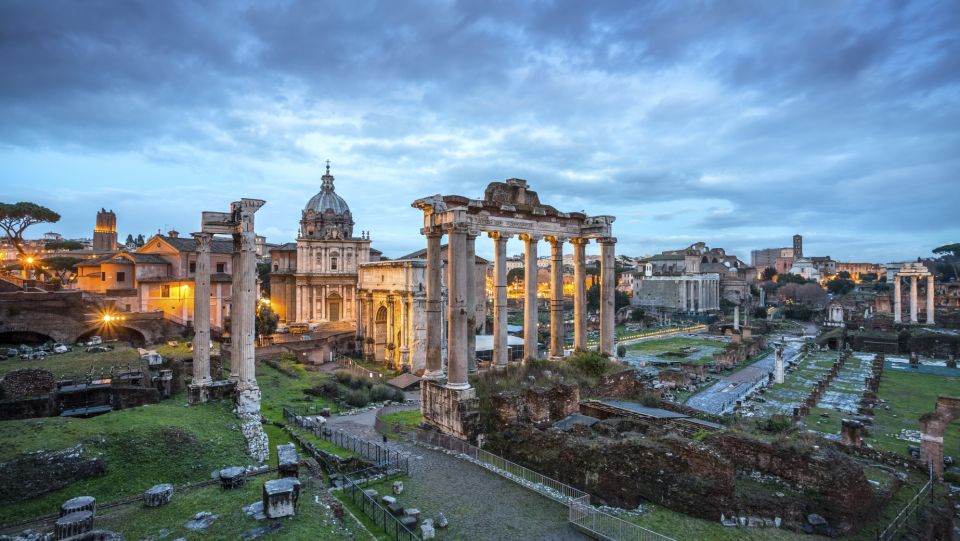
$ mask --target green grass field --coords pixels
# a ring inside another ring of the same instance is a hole
[[[418,410],[410,410],[408,411],[400,411],[387,414],[381,417],[382,420],[391,424],[398,423],[405,429],[410,430],[420,425],[422,421],[422,413]]]
[[[707,362],[712,360],[713,353],[721,351],[726,346],[724,342],[716,340],[682,337],[677,336],[668,338],[647,340],[625,346],[627,351],[657,357],[664,360]],[[681,350],[686,347],[697,349],[687,354]]]
[[[67,353],[49,356],[43,359],[29,360],[23,360],[16,358],[0,360],[0,377],[15,370],[23,368],[39,368],[49,370],[56,376],[73,376],[84,375],[91,371],[98,373],[102,370],[108,372],[113,365],[140,367],[140,361],[138,351],[127,344],[118,342],[109,344],[116,348],[112,351],[97,353],[87,353],[84,348],[73,346],[73,351]]]
[[[879,405],[875,410],[874,426],[868,428],[872,436],[864,440],[878,448],[906,454],[908,445],[920,445],[895,438],[901,429],[920,430],[919,416],[934,410],[937,397],[941,395],[960,396],[960,377],[947,377],[914,373],[888,369],[884,371],[877,398],[888,401],[889,410]],[[944,436],[944,454],[956,457],[960,456],[960,425],[953,423],[947,429]]]

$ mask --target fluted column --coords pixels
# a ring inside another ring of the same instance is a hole
[[[239,237],[234,234],[234,241],[233,252],[231,256],[231,290],[230,313],[230,336],[231,350],[230,371],[229,380],[233,382],[239,382],[240,367],[238,353],[240,346],[242,332],[241,319],[239,308],[240,300],[240,287],[238,287],[237,276],[241,265],[240,258]]]
[[[918,280],[916,275],[912,275],[910,278],[910,323],[918,323],[917,311],[918,309]]]
[[[926,322],[929,326],[935,324],[935,305],[934,301],[935,289],[934,277],[932,274],[927,276],[927,294],[926,311],[927,309]]]
[[[894,273],[894,323],[902,323],[902,311],[901,275]]]
[[[441,301],[441,246],[442,231],[429,229],[424,231],[427,241],[426,294],[427,333],[426,340],[426,368],[423,378],[429,380],[438,380],[443,377],[441,348],[442,334]]]
[[[454,390],[469,389],[469,385],[467,377],[467,318],[466,291],[467,287],[466,228],[458,225],[452,225],[448,230],[448,253],[447,260],[449,271],[448,297],[449,319],[448,338],[447,342],[448,354],[447,387]]]
[[[538,358],[538,317],[537,294],[537,276],[538,272],[537,261],[537,245],[539,237],[523,233],[520,237],[525,243],[525,278],[524,287],[525,291],[524,310],[524,361],[531,358]]]
[[[252,229],[234,235],[235,250],[239,252],[239,267],[234,268],[232,285],[234,301],[233,305],[234,323],[238,332],[234,337],[231,364],[238,365],[238,388],[256,388],[254,336],[255,332],[256,276],[256,252],[255,233]]]
[[[600,352],[609,356],[616,356],[615,345],[615,254],[614,250],[616,241],[615,237],[606,237],[598,239],[601,249],[600,326]]]
[[[574,238],[570,240],[573,248],[574,282],[574,349],[580,351],[586,350],[586,292],[585,247],[589,240],[585,238]]]
[[[477,232],[468,232],[465,241],[465,255],[466,271],[465,275],[466,289],[466,337],[467,369],[470,374],[478,372],[476,352],[476,301],[477,303],[475,241],[477,236]]]
[[[507,311],[507,284],[506,255],[507,240],[511,236],[495,231],[487,233],[494,241],[494,296],[493,363],[494,367],[499,369],[507,366],[510,357],[509,352],[507,326],[508,322]]]
[[[563,239],[556,237],[548,237],[551,247],[551,286],[550,309],[551,322],[550,347],[550,357],[558,358],[563,356],[564,334],[563,301],[563,280],[562,276],[563,258]]]
[[[210,243],[212,235],[208,233],[193,233],[197,248],[196,271],[194,277],[194,306],[193,375],[193,384],[203,386],[211,383],[210,364]]]

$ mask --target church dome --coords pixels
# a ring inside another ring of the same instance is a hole
[[[335,193],[334,178],[330,173],[329,161],[325,173],[322,177],[321,191],[311,198],[306,205],[302,213],[300,237],[316,239],[347,239],[352,237],[354,223],[347,202]]]

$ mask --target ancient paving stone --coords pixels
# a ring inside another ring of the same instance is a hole
[[[272,523],[257,527],[247,531],[239,538],[244,541],[256,539],[270,534],[278,532],[282,529],[282,525],[279,523]]]
[[[225,489],[233,489],[242,486],[245,482],[245,470],[241,467],[235,466],[226,468],[220,470],[219,475],[221,483],[221,487]]]
[[[266,518],[264,511],[263,503],[262,499],[245,506],[241,509],[246,515],[250,516],[256,520],[262,520]]]
[[[198,512],[193,519],[185,523],[184,527],[192,531],[201,531],[207,528],[220,517],[209,512]]]

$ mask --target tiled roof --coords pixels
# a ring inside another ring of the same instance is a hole
[[[191,237],[173,237],[162,235],[156,235],[150,239],[159,238],[181,252],[196,252],[196,241]],[[211,242],[211,253],[226,253],[228,254],[233,252],[233,240],[221,237],[215,237]],[[149,245],[150,241],[148,241],[145,246]]]

